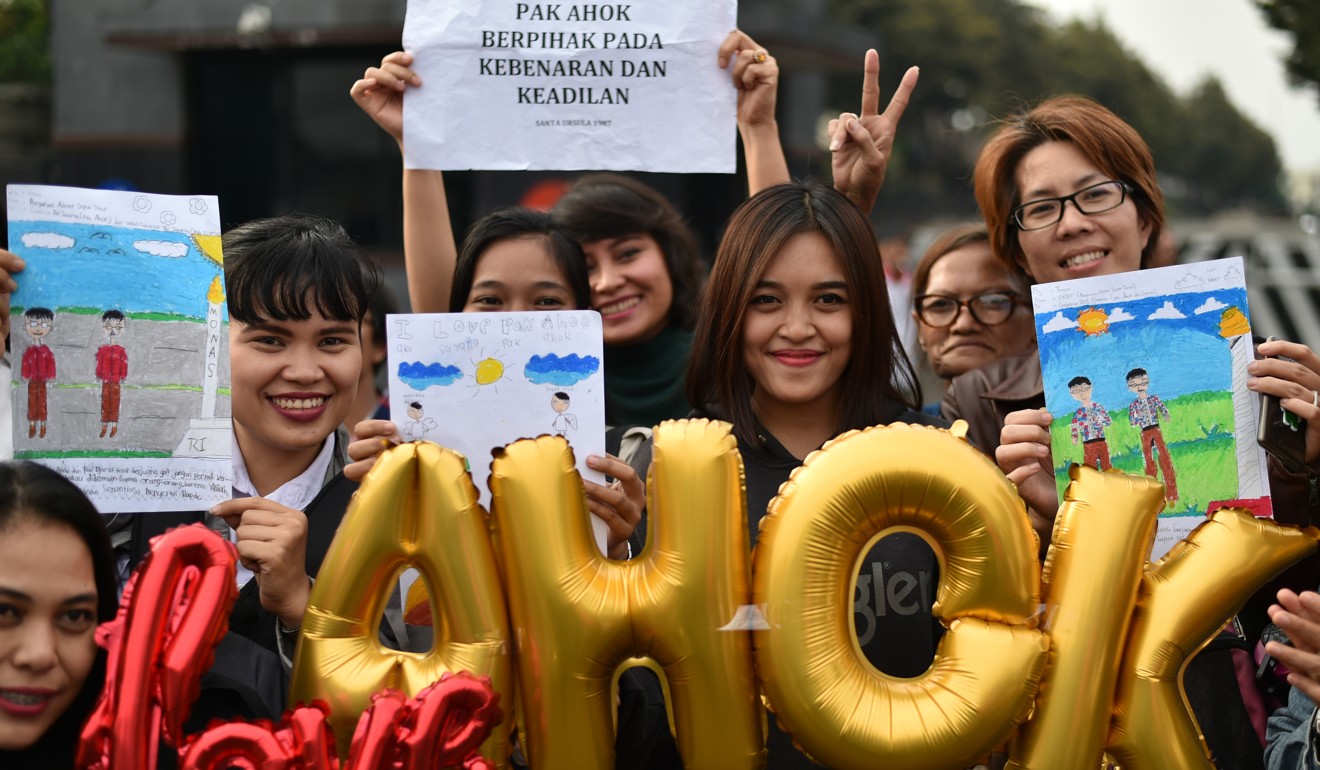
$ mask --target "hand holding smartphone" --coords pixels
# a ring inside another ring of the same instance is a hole
[[[1306,437],[1307,423],[1300,417],[1282,408],[1279,397],[1260,393],[1260,419],[1257,439],[1259,445],[1282,462],[1287,469],[1293,472],[1300,472],[1305,466]],[[1289,358],[1279,356],[1278,360],[1293,361]],[[1267,341],[1273,341],[1277,338],[1271,337]]]

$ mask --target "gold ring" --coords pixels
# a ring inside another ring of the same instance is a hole
[[[753,61],[756,63],[763,63],[767,61],[768,57],[768,53],[762,49],[754,52],[753,57]]]

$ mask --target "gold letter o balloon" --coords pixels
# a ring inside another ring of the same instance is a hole
[[[935,770],[968,767],[1005,740],[1030,711],[1044,665],[1048,639],[1029,624],[1039,605],[1037,542],[1016,489],[986,457],[946,430],[898,424],[845,433],[808,457],[771,503],[754,557],[754,601],[762,606],[769,629],[754,632],[755,657],[764,690],[781,724],[811,756],[835,770],[868,770],[884,766]],[[864,657],[853,628],[852,601],[857,563],[879,534],[899,531],[914,532],[930,542],[940,560],[941,574],[934,612],[949,628],[927,673],[912,680],[890,676],[874,668]]]

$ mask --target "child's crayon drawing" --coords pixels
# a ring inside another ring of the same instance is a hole
[[[1164,484],[1165,504],[1152,556],[1160,556],[1193,528],[1208,512],[1227,505],[1250,508],[1259,515],[1271,514],[1264,455],[1256,443],[1256,400],[1246,388],[1246,367],[1253,354],[1241,258],[1033,286],[1033,298],[1047,406],[1054,419],[1051,431],[1054,471],[1061,496],[1068,482],[1068,465],[1076,463],[1152,477]]]
[[[166,196],[132,192],[32,186],[7,187],[9,248],[27,262],[12,300],[14,368],[11,384],[15,457],[49,464],[81,486],[102,512],[200,509],[230,497],[231,489],[228,338],[217,200],[209,196]]]
[[[603,475],[586,467],[586,456],[605,454],[603,347],[599,315],[593,311],[556,311],[552,312],[389,315],[387,327],[391,414],[404,440],[428,440],[464,453],[482,504],[489,507],[490,493],[488,486],[492,450],[522,438],[547,434],[564,436],[572,446],[579,473],[588,480],[605,483]],[[606,530],[601,520],[590,516],[597,540],[604,552]]]

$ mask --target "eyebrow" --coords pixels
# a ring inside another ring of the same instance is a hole
[[[1088,173],[1074,181],[1074,192],[1079,191],[1092,184],[1095,180],[1106,178],[1103,173],[1098,171]],[[1041,187],[1028,192],[1024,194],[1025,203],[1045,197],[1062,197],[1048,194],[1055,191],[1051,188],[1045,187]]]
[[[566,286],[559,282],[550,280],[535,281],[532,285],[534,288],[567,290]],[[506,284],[497,280],[489,279],[478,282],[473,285],[473,290],[480,289],[505,288]]]
[[[846,290],[848,286],[845,280],[829,280],[812,284],[810,288],[813,290],[828,289],[835,289]],[[783,289],[783,284],[779,282],[765,279],[761,279],[757,283],[755,288],[766,288]]]
[[[292,334],[292,327],[288,324],[295,323],[301,323],[301,321],[282,322],[270,320],[264,320],[244,325],[240,335],[254,332],[275,332],[285,334]],[[328,319],[336,325],[319,329],[318,334],[341,334],[356,333],[359,327],[358,322],[342,321],[338,319]]]
[[[0,596],[30,603],[35,603],[33,597],[21,591],[6,587],[0,586]],[[61,602],[61,606],[81,604],[90,602],[95,603],[97,599],[97,594],[90,592],[75,595],[67,598]]]

